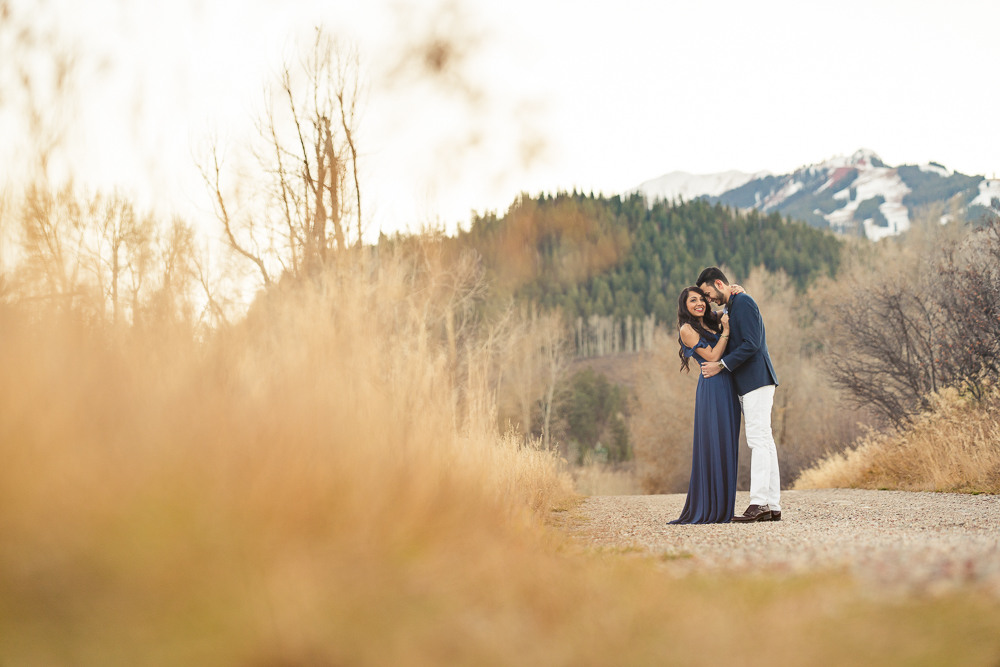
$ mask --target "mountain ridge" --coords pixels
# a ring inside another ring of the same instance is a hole
[[[876,240],[904,232],[910,227],[913,209],[935,203],[950,204],[954,202],[971,219],[984,213],[994,197],[1000,197],[1000,180],[962,174],[935,162],[919,165],[888,166],[873,150],[863,148],[848,156],[835,156],[822,162],[801,167],[788,174],[776,175],[766,171],[750,174],[733,170],[716,174],[692,174],[673,172],[641,184],[630,192],[641,192],[649,201],[705,198],[711,203],[720,203],[742,210],[755,209],[765,213],[777,212],[815,227],[831,229],[842,234],[857,235]],[[942,222],[947,222],[950,216],[942,216]]]

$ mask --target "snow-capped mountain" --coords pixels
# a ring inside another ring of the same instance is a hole
[[[775,211],[818,227],[828,227],[841,233],[862,234],[873,240],[900,233],[909,228],[914,208],[934,203],[956,201],[969,217],[978,217],[995,197],[1000,197],[1000,180],[961,174],[939,164],[888,166],[871,150],[861,149],[849,157],[838,156],[817,164],[803,167],[790,174],[776,176],[765,172],[750,175],[737,172],[695,176],[676,172],[642,184],[636,189],[651,200],[681,197],[687,200],[702,197],[741,209],[755,208],[765,212]]]
[[[655,179],[643,183],[634,191],[640,191],[650,200],[671,200],[679,198],[689,200],[706,195],[717,196],[741,186],[752,180],[772,175],[766,171],[753,174],[732,170],[720,173],[701,175],[678,171],[672,172]]]

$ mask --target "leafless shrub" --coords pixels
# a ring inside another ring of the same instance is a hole
[[[880,260],[866,267],[855,267],[855,274],[843,282],[841,293],[832,297],[828,315],[827,368],[834,383],[848,392],[854,403],[868,406],[884,420],[899,429],[920,412],[929,409],[929,395],[947,387],[958,387],[980,396],[984,383],[997,379],[1000,354],[1000,248],[995,218],[970,235],[954,238],[957,230],[919,229],[910,232],[911,238],[880,245],[872,251]]]
[[[932,274],[923,274],[927,277],[916,286],[896,277],[867,288],[854,298],[834,306],[832,325],[833,344],[829,348],[827,361],[831,379],[847,391],[859,405],[868,405],[889,423],[900,426],[916,411],[927,408],[926,395],[948,384],[950,378],[940,362],[940,349],[945,343],[944,319],[937,307],[937,284]]]
[[[943,366],[955,383],[978,398],[983,395],[985,385],[1000,380],[1000,200],[994,198],[992,209],[979,227],[963,242],[947,248],[938,270],[943,285],[939,305],[950,341],[949,352],[943,359]]]

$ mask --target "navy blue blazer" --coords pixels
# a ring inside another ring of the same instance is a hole
[[[778,381],[767,350],[765,330],[757,303],[746,293],[731,296],[728,304],[730,335],[722,361],[731,372],[738,395],[742,396],[758,388],[769,385],[778,385]]]

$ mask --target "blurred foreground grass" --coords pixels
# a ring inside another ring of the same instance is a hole
[[[715,665],[733,663],[752,665],[996,665],[1000,650],[1000,608],[995,600],[968,593],[922,600],[874,601],[843,576],[793,578],[717,576],[671,579],[649,562],[620,555],[598,556],[540,548],[493,545],[504,552],[478,558],[473,552],[430,548],[418,553],[331,559],[310,567],[301,566],[273,583],[254,581],[249,567],[244,585],[199,580],[172,592],[140,590],[142,582],[96,581],[88,595],[80,599],[80,581],[64,582],[63,591],[5,587],[1,612],[4,664],[145,665],[187,664],[290,665]]]
[[[554,454],[495,432],[492,396],[495,336],[458,336],[449,322],[462,291],[455,277],[385,259],[380,265],[348,268],[262,295],[243,322],[201,339],[177,321],[117,330],[85,321],[71,310],[0,306],[0,665],[226,665],[256,667],[388,665],[886,665],[951,664],[995,666],[1000,658],[1000,603],[971,592],[927,600],[873,601],[841,574],[803,578],[707,576],[673,579],[652,557],[587,552],[547,521],[572,504],[574,496]]]

